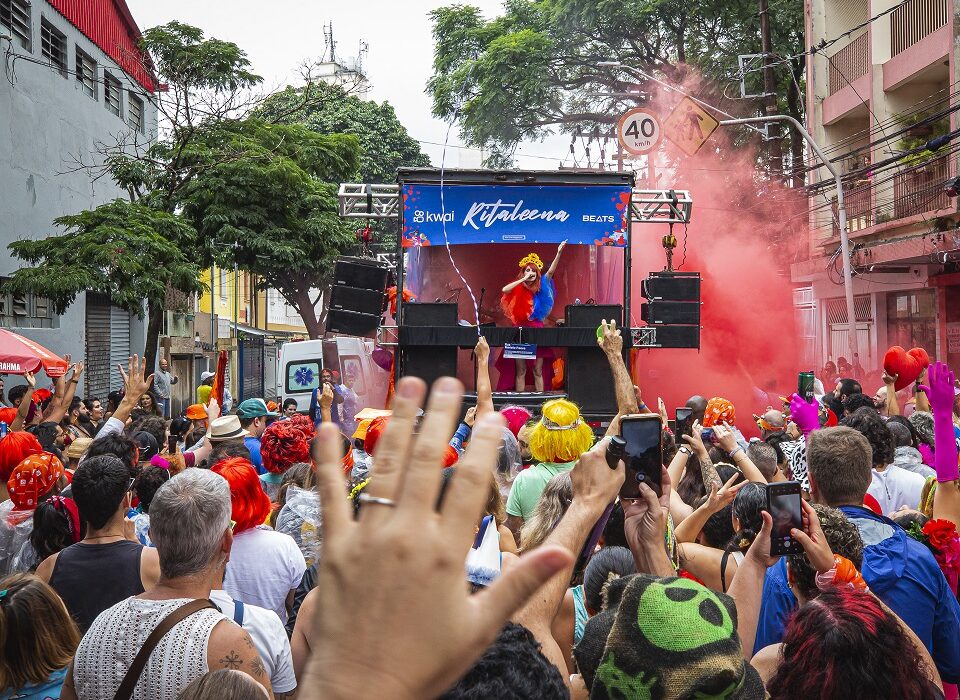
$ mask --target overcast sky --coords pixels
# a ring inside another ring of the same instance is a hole
[[[280,87],[298,81],[298,66],[306,59],[316,59],[324,54],[324,25],[332,22],[338,56],[346,59],[357,55],[361,39],[370,47],[362,62],[372,86],[370,98],[391,103],[408,132],[418,141],[444,144],[448,125],[431,117],[431,101],[423,90],[432,72],[433,43],[428,12],[455,0],[378,0],[335,2],[322,0],[126,0],[141,29],[176,20],[200,27],[210,36],[235,42],[249,54],[254,71],[264,77],[266,87]],[[517,167],[532,169],[555,169],[569,147],[569,137],[554,137],[543,143],[523,144],[517,152]],[[478,167],[480,153],[449,148],[445,162],[448,167]],[[490,17],[500,13],[503,0],[468,0]],[[422,148],[438,167],[441,162],[442,146],[422,142]],[[451,133],[450,145],[460,145],[456,126]]]

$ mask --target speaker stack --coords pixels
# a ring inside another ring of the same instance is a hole
[[[326,326],[328,332],[361,337],[373,337],[379,328],[384,307],[388,268],[375,260],[355,257],[341,257],[336,261]]]
[[[457,376],[458,347],[452,346],[426,345],[428,346],[406,346],[401,348],[400,359],[401,376],[415,376],[421,378],[430,386],[437,379],[444,376]],[[458,326],[458,305],[454,303],[407,303],[403,305],[402,320],[404,326],[446,328]]]
[[[641,347],[686,348],[698,349],[700,344],[701,300],[701,280],[698,272],[664,272],[653,273],[642,283],[642,294],[648,301],[641,307],[641,317],[648,327],[641,329],[641,341],[634,344]]]
[[[565,371],[566,377],[566,392],[571,401],[577,404],[584,414],[616,414],[617,408],[614,381],[606,357],[599,347],[568,347]],[[621,305],[570,305],[566,307],[565,320],[567,328],[589,328],[593,334],[603,321],[615,320],[618,328],[622,327],[623,311]]]

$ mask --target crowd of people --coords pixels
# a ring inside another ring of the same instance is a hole
[[[487,342],[477,342],[477,404],[464,411],[462,383],[446,377],[429,388],[415,377],[398,381],[390,409],[361,413],[327,373],[311,413],[249,397],[228,411],[206,390],[179,417],[168,418],[172,378],[163,361],[155,373],[135,356],[121,372],[124,388],[104,402],[75,398],[83,363],[43,390],[31,375],[9,391],[0,419],[8,428],[0,447],[0,698],[411,698],[851,698],[955,699],[960,678],[960,536],[960,389],[950,368],[935,362],[917,384],[897,392],[897,377],[884,374],[874,388],[857,361],[819,372],[816,395],[769,406],[751,426],[738,422],[738,408],[722,397],[690,397],[691,427],[685,430],[645,403],[624,362],[620,330],[605,322],[597,337],[614,379],[618,412],[599,438],[572,401],[555,397],[535,409],[494,406]],[[641,482],[637,498],[619,495],[630,470],[609,448],[625,417],[652,413],[662,435],[660,484]],[[790,534],[803,550],[784,556],[771,555],[773,527],[766,490],[777,481],[799,483],[803,517]]]

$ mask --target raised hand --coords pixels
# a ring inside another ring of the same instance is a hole
[[[801,433],[805,436],[812,432],[820,427],[819,414],[819,405],[815,402],[809,402],[804,398],[795,393],[791,396],[790,407],[791,420],[796,424]]]
[[[726,483],[721,486],[716,482],[711,483],[711,491],[707,503],[709,509],[714,512],[718,512],[733,502],[738,491],[749,482],[745,480],[737,484],[733,483],[742,476],[736,472]]]
[[[818,573],[824,573],[830,570],[834,565],[833,553],[822,529],[816,511],[805,501],[801,500],[802,516],[802,529],[791,529],[791,536],[800,543],[804,550],[810,563]]]
[[[23,376],[26,383],[30,390],[36,389],[36,378],[33,372],[25,372]]]
[[[485,337],[480,336],[474,350],[478,363],[484,363],[488,362],[490,354],[490,347]]]
[[[477,410],[476,406],[471,406],[466,412],[464,419],[464,423],[471,428],[475,425],[476,415]]]
[[[735,450],[738,445],[735,433],[726,424],[717,424],[713,426],[716,442],[720,448],[729,454]]]
[[[141,358],[137,355],[129,356],[128,363],[128,368],[125,373],[123,366],[118,364],[118,368],[122,377],[124,385],[124,392],[125,398],[133,397],[136,402],[143,394],[147,392],[153,381],[153,373],[146,377],[146,362],[145,358]]]
[[[948,413],[952,412],[955,398],[954,388],[956,379],[955,375],[945,363],[937,361],[928,368],[927,384],[920,386],[920,390],[927,394],[933,411]]]
[[[598,340],[598,344],[605,353],[618,355],[622,353],[623,341],[621,332],[617,327],[616,321],[612,319],[609,322],[605,321],[601,321],[602,334]],[[635,387],[637,394],[637,400],[640,401],[639,394],[639,390]]]
[[[479,419],[472,437],[437,511],[442,456],[459,415],[463,385],[454,379],[444,378],[434,384],[421,430],[415,432],[416,414],[427,390],[423,381],[407,377],[398,382],[392,417],[376,448],[376,474],[367,488],[368,498],[357,521],[344,495],[339,434],[334,424],[322,423],[318,433],[321,461],[318,471],[320,497],[324,505],[324,536],[319,574],[315,640],[302,687],[304,700],[320,698],[375,697],[408,700],[439,695],[465,673],[496,636],[507,619],[551,577],[572,562],[572,554],[564,548],[546,545],[525,555],[484,591],[469,596],[463,565],[489,492],[490,474],[494,468],[503,422],[494,412]]]

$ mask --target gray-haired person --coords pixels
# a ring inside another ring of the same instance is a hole
[[[113,697],[150,634],[166,618],[193,601],[208,602],[212,582],[222,576],[232,545],[230,489],[224,478],[208,470],[189,469],[162,484],[151,503],[150,535],[159,555],[160,575],[158,583],[142,594],[125,600],[100,613],[82,640],[68,674],[61,697],[88,699]],[[174,625],[157,643],[138,677],[130,697],[134,700],[174,700],[191,681],[221,667],[245,672],[269,691],[271,683],[249,634],[226,618],[218,609],[209,605],[193,612]]]

